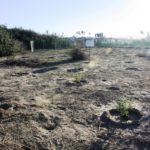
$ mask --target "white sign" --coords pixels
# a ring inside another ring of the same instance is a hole
[[[30,41],[31,48],[31,52],[34,52],[34,41]]]
[[[95,46],[94,41],[94,39],[86,39],[86,47],[93,48]]]

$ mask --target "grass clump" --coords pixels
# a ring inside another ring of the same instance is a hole
[[[80,82],[83,78],[83,74],[81,73],[79,73],[75,75],[74,78],[74,82],[79,83],[80,83]]]
[[[77,48],[73,48],[71,52],[70,51],[70,55],[72,59],[72,60],[76,61],[81,60],[85,60],[86,58],[85,54],[80,50],[82,49]]]
[[[129,112],[129,108],[131,108],[131,101],[125,97],[120,98],[117,102],[117,108],[120,113],[121,116],[124,117],[128,117]]]
[[[16,67],[15,68],[15,73],[18,74],[22,74],[28,72],[24,69],[26,68]]]

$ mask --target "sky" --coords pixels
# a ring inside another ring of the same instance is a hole
[[[0,0],[0,24],[6,25],[8,28],[15,27],[21,27],[25,29],[31,29],[39,33],[46,33],[47,29],[49,34],[54,33],[58,35],[64,34],[64,36],[71,36],[76,35],[76,31],[84,30],[88,36],[89,31],[93,37],[95,33],[104,33],[105,36],[110,37],[136,37],[143,36],[139,31],[143,31],[146,36],[146,32],[150,32],[150,0]]]

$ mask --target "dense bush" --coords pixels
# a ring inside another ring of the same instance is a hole
[[[64,37],[60,37],[54,34],[41,34],[37,33],[32,30],[28,30],[21,28],[15,28],[9,29],[5,26],[1,26],[0,24],[1,31],[2,29],[1,34],[3,34],[3,36],[0,36],[6,39],[10,38],[10,42],[15,40],[15,42],[18,46],[20,41],[26,49],[26,50],[30,50],[30,41],[33,40],[34,40],[34,43],[35,49],[60,49],[69,48],[71,44],[69,38]],[[7,47],[9,45],[8,43]],[[5,37],[4,35],[5,33]]]
[[[80,60],[85,60],[86,58],[86,56],[82,50],[78,48],[73,48],[71,52],[70,51],[70,55],[72,59],[73,60],[75,61]]]
[[[12,38],[17,40],[23,43],[26,49],[30,49],[30,41],[34,39],[36,38],[34,37],[38,37],[38,34],[33,31],[29,30],[25,30],[21,28],[14,28],[12,29],[8,29],[8,31],[12,36]]]
[[[13,55],[17,52],[18,52],[23,48],[22,44],[18,41],[11,38],[10,34],[7,32],[6,27],[2,26],[0,26],[0,57],[5,56],[9,56]]]
[[[69,39],[68,38],[60,37],[56,36],[58,35],[52,34],[39,34],[31,30],[27,30],[20,28],[12,28],[14,29],[9,29],[9,31],[16,40],[18,40],[23,43],[26,48],[26,49],[30,49],[30,41],[33,40],[34,40],[35,49],[57,49],[66,48],[70,47]]]

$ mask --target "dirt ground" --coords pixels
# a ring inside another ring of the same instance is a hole
[[[68,50],[40,51],[33,53],[27,53],[13,57],[5,58],[0,58],[0,149],[5,150],[17,150],[21,149],[26,150],[100,150],[104,149],[109,150],[150,150],[150,58],[146,56],[144,50],[130,49],[91,49],[91,59],[83,61],[75,62],[71,61],[68,55]],[[132,107],[137,108],[142,114],[142,118],[139,126],[132,128],[114,128],[110,126],[101,126],[100,117],[103,112],[116,107],[116,101],[123,96],[132,100]],[[80,74],[84,80],[80,83],[75,83],[75,76],[79,76]],[[87,50],[85,50],[88,55]]]

